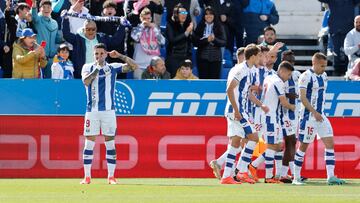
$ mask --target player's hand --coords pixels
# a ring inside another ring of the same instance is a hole
[[[316,120],[316,121],[321,122],[323,121],[323,117],[322,116],[319,112],[315,112],[314,114],[313,112],[313,115]]]
[[[282,42],[276,42],[274,46],[274,48],[278,50],[282,48],[285,44]]]
[[[261,105],[261,109],[266,113],[270,112],[269,111],[269,109],[266,105],[262,104],[264,105]]]
[[[267,21],[268,20],[268,16],[266,15],[260,15],[260,19],[263,21]]]
[[[286,97],[290,99],[297,99],[299,96],[295,93],[286,93]]]
[[[108,52],[108,55],[112,58],[119,58],[120,57],[120,53],[115,50],[114,50],[110,52]]]
[[[242,117],[241,114],[237,111],[235,111],[234,116],[234,120],[239,121],[243,118]]]
[[[296,106],[294,105],[290,105],[290,108],[289,109],[293,111],[297,110],[296,109]]]

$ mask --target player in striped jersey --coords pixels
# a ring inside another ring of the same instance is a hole
[[[325,71],[327,64],[327,57],[321,53],[315,53],[312,58],[312,68],[302,73],[299,79],[300,96],[301,102],[301,107],[299,127],[299,137],[300,145],[296,152],[294,162],[294,179],[292,183],[296,185],[300,185],[304,184],[300,178],[300,174],[304,159],[305,153],[309,145],[318,134],[325,146],[325,153],[324,151],[325,158],[328,184],[342,184],[346,182],[334,176],[335,160],[333,130],[331,125],[324,113],[325,96],[328,80]]]
[[[285,82],[285,93],[289,103],[295,105],[296,109],[295,111],[289,110],[285,108],[281,108],[281,123],[282,131],[284,138],[285,147],[285,151],[278,152],[277,156],[275,156],[276,164],[276,173],[275,178],[280,179],[281,182],[287,183],[291,183],[292,181],[291,177],[288,176],[289,164],[293,167],[293,163],[295,152],[296,138],[295,134],[297,126],[298,120],[298,104],[297,100],[298,96],[298,80],[301,73],[298,71],[294,70],[289,80]],[[290,63],[294,66],[295,64],[295,58],[294,54],[291,50],[287,50],[282,53],[282,61],[286,61]],[[291,172],[294,170],[291,168]],[[288,163],[291,162],[291,164]]]
[[[294,110],[295,106],[290,104],[287,100],[285,96],[285,83],[291,76],[293,70],[293,66],[289,62],[284,62],[280,64],[278,69],[278,73],[269,76],[265,78],[263,88],[263,92],[262,96],[264,104],[269,107],[270,111],[262,115],[261,119],[264,133],[263,135],[264,139],[267,144],[267,148],[262,156],[259,156],[252,164],[251,162],[252,167],[258,167],[260,163],[265,162],[266,170],[265,183],[279,183],[279,181],[273,178],[273,164],[275,153],[281,148],[282,136],[280,122],[280,111],[281,107]]]
[[[228,154],[228,152],[231,147],[231,139],[229,139],[229,143],[227,147],[227,150],[217,159],[212,160],[209,164],[210,168],[211,167],[216,178],[221,179],[221,169],[225,162]],[[242,47],[237,50],[236,54],[237,58],[237,64],[232,68],[231,69],[228,74],[228,81],[229,81],[234,77],[235,73],[239,71],[240,65],[245,59],[244,52],[246,47]],[[228,129],[228,134],[232,132],[233,136],[238,135],[239,135],[244,132],[239,128],[234,129],[236,130],[230,131]],[[242,149],[242,147],[244,143],[242,143],[238,149],[237,147],[237,152],[235,153],[239,153]],[[235,169],[235,163],[232,168]],[[230,137],[232,136],[227,136]]]
[[[228,132],[237,129],[241,129],[245,132],[238,135],[233,134],[235,133],[227,133],[231,140],[231,147],[229,148],[224,171],[220,184],[240,184],[231,176],[237,153],[237,149],[240,147],[241,138],[246,138],[249,139],[241,154],[241,159],[237,167],[240,170],[236,177],[242,182],[256,183],[247,175],[247,167],[251,160],[253,150],[258,140],[258,137],[249,119],[248,104],[249,99],[256,104],[262,107],[262,108],[266,113],[269,109],[258,100],[257,100],[255,96],[249,92],[252,83],[251,70],[256,63],[258,63],[260,50],[256,45],[250,44],[245,49],[245,61],[239,65],[239,70],[233,77],[229,78],[227,85],[227,92],[228,100],[226,105],[225,114],[227,118],[228,126]]]
[[[117,73],[123,73],[131,71],[137,68],[137,66],[133,60],[121,54],[116,51],[112,51],[108,53],[104,44],[101,43],[94,46],[94,56],[95,62],[83,65],[82,74],[82,79],[85,86],[87,97],[87,102],[84,126],[85,145],[83,153],[84,169],[85,177],[79,184],[90,184],[91,180],[91,165],[93,157],[93,149],[95,145],[96,136],[100,135],[100,129],[105,138],[106,154],[108,173],[108,184],[117,184],[114,174],[116,165],[116,152],[114,139],[117,127],[116,122],[116,117],[114,107],[114,93],[116,77]],[[108,55],[112,58],[119,58],[127,63],[126,64],[116,63],[109,64],[105,61]]]

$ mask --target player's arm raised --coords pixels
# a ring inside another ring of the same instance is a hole
[[[302,103],[305,107],[308,110],[312,113],[316,120],[317,121],[322,122],[323,120],[323,119],[320,113],[317,112],[312,106],[309,101],[306,97],[306,89],[304,88],[300,88],[300,99]]]
[[[123,55],[118,52],[114,50],[108,53],[111,58],[118,58],[127,63],[122,66],[122,72],[125,73],[132,71],[138,68],[138,66],[134,60],[127,56]]]
[[[237,87],[239,83],[236,79],[233,79],[227,89],[227,95],[230,102],[232,106],[233,107],[235,120],[241,121],[242,117],[240,114],[239,109],[236,103],[234,91]]]

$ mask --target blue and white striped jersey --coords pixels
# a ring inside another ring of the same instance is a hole
[[[299,95],[299,91],[298,84],[299,78],[301,74],[299,71],[294,71],[293,70],[292,75],[289,80],[285,82],[285,93],[294,93],[298,95]],[[296,120],[297,113],[296,113],[293,111],[282,107],[282,113],[287,116],[291,120]],[[296,109],[298,109],[297,106],[297,99],[288,99],[288,102],[296,106]]]
[[[89,86],[85,86],[87,97],[87,106],[86,111],[89,112],[103,111],[114,110],[114,96],[115,84],[117,73],[122,72],[122,65],[124,64],[118,63],[112,63],[110,64],[106,63],[100,70],[96,77]],[[97,68],[97,64],[96,66],[95,63],[84,64],[82,71],[82,80],[84,80],[87,75]]]
[[[235,94],[236,104],[238,107],[241,114],[245,113],[250,115],[248,106],[249,104],[249,96],[248,98],[249,93],[249,89],[250,87],[253,83],[253,78],[251,74],[252,73],[251,69],[255,67],[248,67],[245,60],[243,63],[235,65],[235,67],[231,68],[235,70],[229,72],[227,83],[227,88],[233,80],[237,80],[239,84],[238,84],[237,88],[234,93]],[[229,100],[228,98],[225,110],[225,114],[229,113],[233,113],[233,108]]]
[[[263,104],[267,106],[270,110],[266,113],[265,114],[266,118],[269,117],[271,118],[271,123],[277,122],[278,124],[280,121],[280,111],[281,107],[279,97],[285,95],[285,84],[281,78],[276,74],[274,74],[265,78],[264,83],[264,88],[262,97],[263,99]]]
[[[266,77],[270,75],[277,74],[275,73],[277,72],[272,69],[269,70],[267,67],[260,67],[256,69],[255,84],[257,86],[263,87],[263,84]],[[259,100],[262,101],[263,98],[261,98],[262,93],[262,89],[258,95],[256,95]]]
[[[327,80],[327,75],[324,71],[324,73],[320,75],[315,74],[313,69],[310,69],[301,74],[301,75],[299,79],[299,89],[306,89],[306,97],[314,109],[321,114],[323,114],[325,101],[325,97],[327,86],[328,78]],[[310,113],[305,107],[302,103],[301,105],[301,109],[300,116],[301,119],[309,120]]]

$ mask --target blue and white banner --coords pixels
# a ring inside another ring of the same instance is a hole
[[[118,115],[145,116],[223,116],[226,101],[226,81],[222,80],[174,81],[176,80],[119,80],[116,85],[115,98],[116,111]],[[86,103],[85,88],[80,80],[22,80],[2,79],[0,82],[0,115],[84,115]],[[326,114],[330,116],[360,116],[360,82],[333,81],[329,81],[325,110]]]

